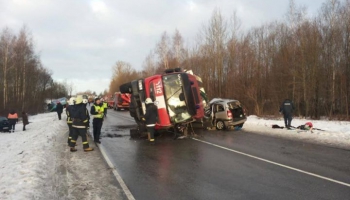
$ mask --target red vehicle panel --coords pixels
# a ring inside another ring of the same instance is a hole
[[[156,129],[166,129],[170,127],[193,122],[194,120],[203,118],[204,116],[203,100],[200,94],[200,90],[199,85],[195,76],[177,69],[170,71],[170,70],[164,74],[155,75],[142,79],[135,80],[120,86],[120,91],[124,93],[129,92],[131,95],[130,114],[140,126],[144,126],[142,118],[143,119],[145,112],[145,104],[144,102],[146,98],[150,98],[154,101],[158,108],[158,122],[156,125]]]
[[[125,93],[117,92],[114,94],[113,103],[114,110],[118,110],[118,111],[122,109],[129,109],[130,103],[130,95],[129,93]]]

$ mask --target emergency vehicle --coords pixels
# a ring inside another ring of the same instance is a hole
[[[145,99],[150,97],[158,108],[158,121],[155,126],[156,130],[173,128],[174,127],[178,127],[184,129],[185,125],[204,117],[203,101],[200,92],[200,88],[196,76],[190,71],[186,72],[178,68],[165,70],[164,74],[158,74],[142,79],[133,80],[120,86],[120,91],[123,93],[131,93],[131,101],[129,110],[131,117],[133,117],[137,123],[140,131],[145,130],[144,117],[146,109]]]
[[[120,111],[118,110],[125,109],[129,109],[130,101],[131,100],[130,97],[131,95],[128,93],[115,92],[113,100],[114,104],[113,102],[114,110]]]

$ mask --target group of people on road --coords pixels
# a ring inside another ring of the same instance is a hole
[[[67,122],[69,129],[68,145],[71,147],[70,151],[73,152],[78,151],[75,147],[78,136],[82,136],[84,151],[93,151],[93,148],[90,148],[87,139],[87,129],[89,128],[90,116],[91,113],[93,117],[93,134],[94,142],[101,144],[100,138],[101,136],[101,130],[103,123],[104,119],[107,115],[107,103],[100,100],[100,98],[95,98],[94,104],[92,105],[90,110],[90,114],[88,110],[86,107],[88,101],[83,102],[84,99],[79,95],[76,99],[70,98],[69,105],[66,109],[67,118]],[[150,97],[145,100],[146,107],[146,111],[144,120],[146,125],[147,130],[149,134],[149,140],[152,144],[155,140],[154,136],[155,134],[155,125],[158,120],[157,107],[154,103]],[[285,99],[280,107],[280,112],[284,117],[285,127],[289,129],[291,128],[291,124],[293,112],[295,108],[293,102],[289,99]],[[59,106],[57,111],[59,119],[61,119],[61,109]]]
[[[67,124],[69,128],[68,144],[70,147],[70,151],[74,152],[78,150],[75,148],[77,139],[80,135],[82,138],[84,152],[93,151],[94,149],[89,147],[89,144],[87,140],[87,130],[89,129],[90,119],[90,113],[93,118],[93,138],[95,143],[101,144],[100,138],[101,134],[101,130],[104,118],[107,114],[106,109],[107,111],[107,106],[102,102],[100,98],[96,98],[89,112],[87,108],[88,100],[81,97],[83,96],[77,96],[76,98],[72,97],[69,101],[66,110],[67,120]]]

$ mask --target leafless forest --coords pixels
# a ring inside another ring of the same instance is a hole
[[[196,37],[186,43],[178,30],[174,26],[175,32],[171,34],[164,32],[155,46],[146,57],[142,67],[142,71],[138,71],[126,61],[117,61],[113,69],[113,77],[110,84],[109,93],[118,92],[119,85],[139,77],[144,77],[157,73],[161,73],[164,69],[179,67],[192,70],[203,79],[203,83],[209,98],[217,97],[238,99],[244,104],[250,114],[263,115],[277,115],[279,106],[286,97],[292,99],[296,107],[296,115],[315,118],[326,116],[332,119],[349,119],[350,79],[350,0],[325,0],[317,15],[313,16],[308,15],[307,9],[300,6],[291,1],[285,15],[279,20],[248,29],[234,12],[229,18],[225,18],[217,8],[213,10],[210,20],[203,24]],[[25,26],[18,33],[14,33],[8,28],[4,28],[0,33],[0,115],[6,115],[9,110],[14,109],[18,112],[24,110],[30,113],[37,113],[44,110],[44,99],[68,96],[70,87],[62,83],[55,82],[52,78],[52,73],[42,65],[39,54],[35,52],[32,36]]]
[[[57,98],[67,96],[67,87],[63,84],[55,82],[51,76],[52,73],[42,65],[39,55],[35,52],[31,34],[29,32],[26,27],[23,27],[18,34],[14,34],[9,28],[4,28],[0,34],[0,116],[7,116],[7,114],[10,110],[14,110],[19,113],[25,111],[31,114],[43,112],[45,108],[45,98]]]
[[[306,8],[297,5],[291,0],[285,15],[279,20],[245,30],[243,30],[244,21],[240,20],[234,12],[229,19],[223,17],[219,9],[214,10],[210,19],[198,32],[198,36],[192,40],[193,44],[185,44],[183,37],[177,29],[171,37],[164,31],[159,41],[144,60],[142,71],[137,71],[124,61],[118,61],[114,67],[114,76],[110,84],[110,92],[117,92],[120,84],[138,77],[143,77],[157,73],[161,73],[164,69],[178,67],[185,69],[191,69],[198,75],[202,77],[204,85],[209,98],[217,97],[238,99],[245,105],[250,114],[263,115],[277,115],[280,104],[286,98],[292,99],[296,107],[295,115],[305,117],[318,118],[325,116],[331,119],[349,119],[350,81],[350,0],[326,0],[315,16],[309,17]]]

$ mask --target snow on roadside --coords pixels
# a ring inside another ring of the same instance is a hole
[[[55,196],[54,191],[47,189],[51,187],[49,182],[53,166],[56,158],[52,153],[52,147],[55,142],[57,135],[65,133],[68,129],[64,116],[62,120],[58,120],[57,113],[52,113],[40,114],[33,116],[29,116],[29,120],[30,124],[26,126],[27,131],[22,131],[22,123],[20,122],[16,124],[16,129],[14,133],[0,133],[0,146],[1,150],[0,155],[0,199],[14,199],[18,200],[25,199],[39,199],[43,196]],[[45,194],[43,194],[43,187],[45,190]]]
[[[281,129],[272,129],[272,125],[276,124],[280,126],[284,126],[284,121],[282,117],[277,119],[265,119],[252,115],[248,117],[243,130],[255,132],[260,134],[276,136],[292,139],[300,140],[305,141],[337,147],[341,148],[350,149],[350,122],[344,121],[313,120],[301,119],[296,118],[292,120],[292,126],[296,127],[304,124],[309,121],[313,123],[314,128],[325,130],[324,131],[314,130],[312,134],[310,131],[304,131]]]

